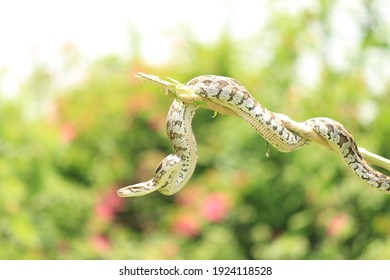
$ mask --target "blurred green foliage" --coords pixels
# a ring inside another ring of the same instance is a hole
[[[379,50],[389,55],[390,49],[375,26],[362,27],[363,41],[344,70],[333,69],[324,54],[324,42],[330,38],[328,22],[332,6],[324,3],[317,13],[305,11],[293,15],[275,14],[269,25],[254,38],[246,41],[233,40],[226,31],[215,44],[201,44],[188,32],[182,38],[170,63],[162,66],[149,66],[137,55],[128,60],[115,56],[102,58],[91,66],[80,83],[70,87],[57,87],[52,73],[39,66],[32,77],[22,86],[17,100],[2,100],[0,107],[1,122],[0,127],[0,259],[390,259],[390,196],[370,189],[349,173],[337,156],[314,144],[291,154],[283,154],[271,148],[270,157],[266,159],[267,145],[243,120],[229,116],[214,116],[212,111],[198,110],[193,125],[199,148],[199,162],[195,173],[186,187],[174,197],[164,197],[157,192],[143,197],[124,199],[116,197],[116,190],[120,187],[149,179],[160,160],[173,151],[165,134],[165,116],[172,101],[153,86],[139,83],[133,76],[138,71],[175,78],[183,83],[198,75],[209,73],[234,77],[241,81],[255,97],[271,110],[286,114],[298,121],[322,115],[341,121],[354,135],[359,145],[390,159],[389,125],[390,111],[389,87],[379,93],[373,93],[364,77],[362,59],[370,52]],[[307,87],[299,83],[295,73],[297,61],[308,51],[317,54],[321,65],[319,81],[315,86]],[[367,106],[375,111],[372,119],[359,117]],[[319,40],[312,30],[313,26],[322,32]],[[267,55],[254,59],[260,50]]]

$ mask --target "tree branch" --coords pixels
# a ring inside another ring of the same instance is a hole
[[[171,78],[167,78],[171,81],[166,81],[154,75],[150,75],[139,72],[135,76],[141,80],[160,86],[165,94],[178,99],[185,103],[191,104],[195,104],[200,107],[215,111],[223,115],[229,115],[238,116],[235,112],[230,109],[214,103],[209,100],[194,93],[192,89],[177,81]],[[313,142],[315,142],[331,150],[331,148],[325,139],[315,132],[306,126],[289,118],[288,116],[277,113],[273,113],[279,117],[287,128],[301,137]],[[364,148],[358,146],[358,149],[367,162],[381,167],[390,171],[390,160],[370,152]]]

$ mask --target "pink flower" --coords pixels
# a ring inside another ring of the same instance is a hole
[[[73,141],[76,137],[77,136],[77,132],[75,128],[72,124],[68,123],[64,123],[60,128],[60,136],[61,140],[65,143],[69,143]]]
[[[205,198],[202,205],[201,212],[204,217],[210,221],[215,222],[219,222],[223,220],[228,214],[230,206],[229,199],[224,194],[220,193],[213,193],[215,194],[211,194]]]
[[[344,212],[342,212],[332,218],[326,229],[327,235],[330,236],[337,236],[341,234],[344,230],[348,223],[349,219],[348,214]]]
[[[100,234],[99,234],[91,237],[91,239],[92,247],[101,252],[108,251],[111,247],[111,243],[109,239],[106,235]]]
[[[198,221],[193,215],[186,214],[177,218],[174,222],[172,228],[173,232],[177,234],[189,237],[195,237],[199,235],[201,227]]]
[[[121,210],[124,204],[124,200],[120,198],[116,195],[116,190],[112,190],[106,194],[97,204],[95,207],[95,213],[100,219],[108,221],[112,221],[115,217],[117,213],[117,212]]]

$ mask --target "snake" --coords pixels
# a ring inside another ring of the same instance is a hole
[[[214,75],[202,75],[192,79],[184,85],[196,94],[209,101],[231,110],[255,129],[268,143],[281,152],[292,152],[310,143],[311,141],[295,132],[289,130],[285,125],[285,115],[272,112],[259,103],[240,82],[233,78]],[[173,102],[168,112],[166,124],[167,134],[175,153],[169,155],[161,161],[155,171],[153,178],[148,181],[123,187],[116,193],[121,197],[128,197],[141,196],[157,190],[164,195],[172,195],[180,191],[186,184],[193,174],[197,163],[198,156],[196,140],[192,130],[192,120],[199,105],[192,103],[184,103],[177,98]],[[390,193],[390,177],[374,169],[366,162],[361,154],[351,133],[340,123],[333,119],[322,117],[317,117],[298,123],[302,126],[314,131],[324,139],[332,150],[341,158],[350,171],[366,184],[378,190]]]

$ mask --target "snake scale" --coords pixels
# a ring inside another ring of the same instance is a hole
[[[184,86],[190,89],[196,94],[214,103],[231,110],[248,123],[269,143],[278,150],[284,152],[291,152],[309,143],[310,141],[291,131],[285,126],[282,119],[284,115],[273,113],[256,101],[242,84],[233,78],[213,75],[203,75],[192,79]],[[168,156],[162,160],[156,169],[154,177],[148,181],[128,186],[118,190],[118,196],[123,197],[141,196],[157,190],[164,195],[173,195],[182,189],[191,177],[195,169],[198,157],[196,141],[192,129],[192,120],[198,107],[196,104],[183,102],[178,99],[174,99],[167,116],[167,133],[175,153]],[[319,117],[307,120],[298,124],[314,131],[326,140],[328,144],[343,160],[346,165],[357,177],[370,186],[382,191],[390,192],[390,177],[374,169],[368,165],[359,152],[356,144],[351,134],[338,122],[329,118]]]

